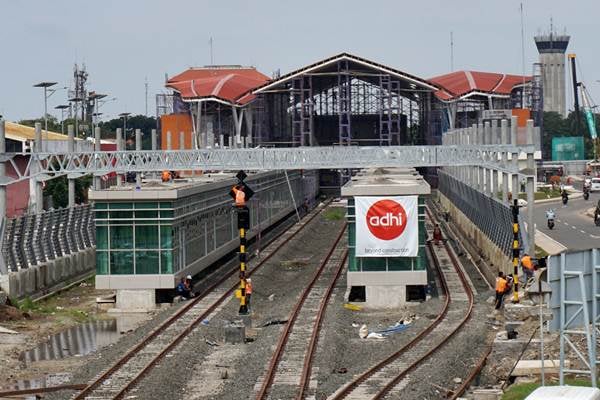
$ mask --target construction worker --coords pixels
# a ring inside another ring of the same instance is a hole
[[[252,289],[252,285],[251,278],[247,278],[246,281],[246,304],[249,309],[250,307],[250,303],[253,287]]]
[[[439,242],[443,240],[442,235],[441,228],[440,230],[439,224],[436,224],[433,231],[433,237],[434,243],[435,245],[439,245]]]
[[[504,296],[508,291],[508,287],[506,277],[505,279],[504,273],[500,271],[496,280],[496,298],[495,309],[497,310],[501,308],[503,304],[503,300]]]
[[[164,172],[163,170],[161,176],[162,182],[168,182],[170,181],[172,177],[170,172],[166,170]]]
[[[245,193],[242,185],[237,185],[232,188],[232,190],[235,195],[235,206],[237,207],[241,207],[245,206]]]
[[[192,291],[191,283],[192,279],[191,275],[188,275],[188,276],[184,278],[182,277],[180,282],[176,288],[177,295],[178,295],[185,299],[189,299],[193,297],[194,297],[194,295]]]
[[[534,267],[533,262],[530,256],[526,253],[525,252],[523,256],[521,259],[521,263],[525,277],[525,283],[527,283],[534,275]]]

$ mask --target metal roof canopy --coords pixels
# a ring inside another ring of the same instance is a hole
[[[34,177],[39,181],[43,181],[64,175],[74,178],[89,174],[100,176],[113,172],[122,173],[131,172],[153,172],[167,170],[198,170],[211,171],[254,170],[336,169],[386,167],[421,167],[462,166],[475,165],[510,173],[524,174],[513,168],[511,164],[505,165],[501,163],[501,153],[533,152],[533,146],[491,145],[470,146],[466,145],[446,145],[442,146],[331,146],[276,148],[187,150],[165,151],[159,150],[103,152],[43,153],[27,153],[30,157],[26,168],[20,168],[12,159],[21,153],[6,153],[0,156],[0,160],[11,164],[19,177],[0,177],[0,187]]]
[[[425,80],[399,70],[347,53],[342,53],[337,55],[330,57],[284,75],[253,90],[252,93],[257,94],[287,90],[287,84],[291,82],[294,78],[307,75],[318,76],[326,83],[328,74],[331,78],[329,84],[322,82],[319,86],[320,91],[325,91],[333,87],[337,86],[337,76],[338,72],[337,65],[338,61],[348,61],[350,73],[351,77],[366,81],[374,85],[378,85],[380,75],[389,75],[398,78],[402,84],[400,91],[404,97],[415,97],[414,94],[420,91],[433,92],[441,89],[434,84]]]

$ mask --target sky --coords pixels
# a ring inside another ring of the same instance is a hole
[[[148,114],[155,115],[154,94],[164,92],[165,74],[172,76],[192,66],[211,64],[209,40],[212,36],[214,63],[252,65],[270,77],[277,69],[283,74],[340,52],[349,52],[424,78],[450,72],[450,31],[454,39],[454,69],[522,74],[522,60],[520,4],[523,4],[525,39],[525,73],[530,74],[538,56],[532,37],[542,30],[548,31],[551,17],[557,32],[572,35],[568,51],[577,54],[579,79],[585,82],[593,98],[600,100],[600,79],[598,43],[600,4],[597,0],[420,0],[305,0],[299,1],[277,0],[104,0],[100,1],[34,0],[0,0],[0,113],[7,121],[41,117],[44,111],[42,90],[31,86],[41,81],[57,81],[57,88],[72,86],[73,64],[84,64],[89,74],[88,88],[116,99],[102,105],[103,119],[115,118],[120,112],[145,113],[145,81],[148,81]],[[49,113],[60,116],[54,106],[66,103],[67,90],[58,90],[48,100]],[[571,94],[567,99],[568,108],[572,108]]]

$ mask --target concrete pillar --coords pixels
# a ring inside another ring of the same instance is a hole
[[[169,131],[168,130],[166,134],[167,144],[166,143],[167,150],[172,150],[172,133]]]
[[[499,131],[498,120],[492,120],[491,123],[491,144],[499,144],[500,142],[500,136]]]
[[[493,171],[492,169],[492,194],[493,198],[497,198],[497,196],[499,188],[499,179],[498,170],[494,169]]]
[[[124,145],[123,147],[122,128],[117,128],[116,131],[116,140],[117,152],[119,152],[123,151]],[[121,187],[122,185],[122,174],[117,174],[117,187]]]
[[[518,119],[516,116],[512,116],[511,118],[510,131],[510,135],[511,139],[510,143],[514,146],[518,145],[517,144],[517,139],[518,123]]]
[[[214,148],[215,146],[215,138],[213,128],[213,123],[209,121],[206,125],[207,135],[207,144],[210,148]]]
[[[491,197],[493,197],[493,170],[491,169],[487,169],[486,180],[487,181],[486,184],[487,194]]]
[[[500,145],[508,145],[509,135],[508,120],[502,119],[500,123]],[[509,178],[510,174],[503,172],[501,176],[502,180],[502,201],[504,204],[508,204]],[[508,168],[508,154],[506,151],[502,151],[501,156],[501,163],[504,168]]]
[[[488,145],[492,144],[491,126],[489,121],[486,121],[484,124],[484,144]]]
[[[179,150],[185,150],[185,133],[182,131],[180,131],[179,136]]]
[[[94,134],[95,138],[94,143],[94,151],[96,152],[100,152],[101,150],[101,130],[98,126],[97,128],[96,126]],[[99,176],[94,176],[93,180],[94,182],[94,190],[100,190],[101,188],[101,177]]]
[[[484,144],[484,127],[482,123],[478,123],[477,126],[477,144],[481,145]]]
[[[533,150],[527,153],[527,168],[530,174],[527,178],[527,196],[528,208],[527,206],[528,213],[527,217],[529,245],[530,245],[529,253],[533,255],[535,252],[535,227],[534,220],[535,198],[534,200],[536,170]],[[526,130],[527,144],[532,146],[534,141],[534,122],[531,118],[527,120]]]
[[[157,133],[156,129],[152,129],[151,132],[151,149],[154,151],[158,150],[157,149]]]
[[[75,206],[75,179],[72,178],[68,178],[68,206],[71,207]],[[67,126],[68,140],[68,153],[75,153],[74,127],[71,123]]]
[[[135,132],[135,139],[136,151],[141,151],[142,149],[142,136],[141,129],[136,129]],[[136,188],[137,190],[141,189],[141,172],[138,171],[136,174]]]
[[[6,216],[6,202],[7,198],[6,193],[6,186],[0,186],[0,220],[4,220]],[[0,154],[6,153],[5,136],[5,122],[0,116]],[[0,162],[0,179],[6,175],[6,166],[4,162]]]
[[[222,150],[225,146],[224,134],[223,136],[223,134],[219,134],[219,146]]]
[[[38,181],[37,178],[33,178],[35,183],[34,194],[35,213],[39,213],[43,212],[43,189],[42,182]],[[41,123],[35,123],[35,144],[34,148],[37,153],[42,152],[42,138]],[[38,172],[36,167],[36,173]]]

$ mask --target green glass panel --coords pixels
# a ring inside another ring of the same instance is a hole
[[[108,242],[109,244],[108,235],[108,226],[98,226],[97,224],[96,229],[96,246],[97,250],[104,250],[108,249]]]
[[[170,251],[162,251],[161,254],[161,274],[172,274],[173,272],[173,261],[172,252]]]
[[[136,274],[159,274],[159,251],[136,251]]]
[[[154,210],[155,211],[148,210],[146,211],[136,211],[135,213],[135,217],[138,218],[158,218],[158,211]]]
[[[104,251],[98,251],[97,249],[96,254],[96,273],[99,275],[104,275],[108,274],[109,270],[109,262],[108,252]]]
[[[160,213],[160,217],[163,218],[173,218],[174,212],[173,210],[161,210]]]
[[[159,238],[158,237],[158,225],[146,225],[142,226],[135,226],[135,247],[138,249],[158,249]]]
[[[98,219],[108,219],[108,212],[106,211],[96,211],[95,214],[95,218]]]
[[[172,239],[173,237],[173,231],[171,226],[167,225],[160,226],[160,228],[161,246],[160,244],[161,249],[167,249],[172,247],[173,243]]]
[[[136,225],[155,225],[157,222],[158,221],[154,219],[142,220],[136,219],[135,222]]]
[[[134,274],[133,259],[133,251],[110,251],[110,275],[129,274]]]
[[[386,267],[385,258],[361,257],[362,263],[362,271],[386,271]]]
[[[101,209],[107,209],[108,207],[107,203],[100,203],[96,202],[95,204],[94,202],[94,207],[96,210]]]
[[[388,257],[388,270],[393,271],[408,271],[412,270],[412,263],[413,257]]]
[[[135,204],[135,209],[157,209],[158,207],[158,203],[156,202],[138,202],[136,203]]]
[[[133,212],[131,211],[111,211],[110,214],[110,218],[113,219],[132,219],[133,217]]]
[[[118,209],[133,209],[133,204],[131,203],[109,203],[109,207],[111,210]]]
[[[110,226],[110,241],[111,249],[133,249],[133,226]]]
[[[171,202],[161,202],[160,204],[160,208],[171,208],[173,207],[173,203]]]

